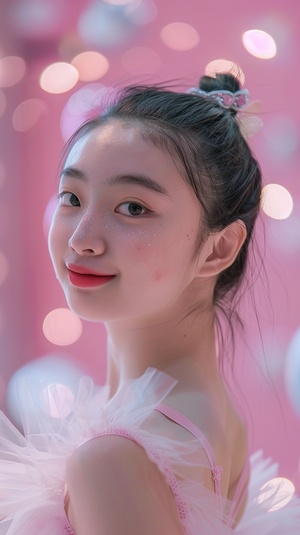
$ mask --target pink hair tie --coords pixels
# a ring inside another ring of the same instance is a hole
[[[249,93],[247,89],[244,89],[233,92],[226,90],[215,90],[207,92],[198,88],[192,88],[187,91],[187,93],[194,94],[201,96],[210,100],[214,100],[223,107],[228,109],[233,108],[231,109],[239,110],[245,107],[249,100]]]
[[[262,128],[263,124],[262,119],[255,114],[260,112],[260,101],[254,101],[248,104],[249,100],[249,92],[247,89],[239,90],[235,92],[231,92],[226,90],[216,90],[208,92],[202,90],[198,88],[192,88],[187,91],[187,93],[198,95],[204,98],[216,101],[218,104],[227,109],[234,109],[237,113],[236,118],[239,124],[240,130],[242,135],[246,141],[254,134],[258,132]]]

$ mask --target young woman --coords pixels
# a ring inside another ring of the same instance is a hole
[[[222,347],[216,352],[217,307],[230,307],[245,272],[249,246],[260,204],[261,172],[241,132],[237,114],[247,101],[247,91],[241,90],[236,79],[229,74],[202,78],[200,87],[183,94],[153,87],[135,87],[126,89],[115,103],[100,116],[83,124],[69,142],[60,181],[58,201],[49,236],[49,248],[56,275],[64,290],[69,307],[81,317],[94,322],[104,322],[107,333],[107,386],[96,388],[89,378],[81,378],[76,399],[69,415],[53,422],[44,407],[45,401],[38,392],[29,392],[36,404],[36,419],[25,423],[25,439],[2,417],[0,476],[0,532],[9,535],[180,535],[224,535],[232,533],[266,535],[299,534],[300,508],[298,499],[286,496],[288,504],[281,509],[279,488],[265,499],[261,486],[274,476],[276,468],[258,454],[249,458],[246,429],[225,387],[220,370]]]

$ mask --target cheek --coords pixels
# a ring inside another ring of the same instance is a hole
[[[54,264],[55,259],[59,257],[60,253],[62,250],[63,245],[66,241],[67,237],[66,236],[67,231],[66,227],[60,217],[54,215],[51,224],[48,236],[48,247],[51,258]]]
[[[158,282],[162,280],[165,276],[164,272],[162,271],[164,270],[158,269],[160,270],[155,270],[153,276],[154,274],[154,278],[155,282]]]
[[[144,242],[139,242],[133,245],[133,254],[135,258],[135,262],[138,269],[142,276],[146,276],[149,281],[149,277],[152,283],[158,283],[166,278],[170,273],[171,266],[172,264],[171,259],[168,254],[168,250],[165,246],[165,243],[161,244],[154,240],[147,240]]]

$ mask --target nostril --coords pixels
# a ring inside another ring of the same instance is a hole
[[[88,236],[83,237],[75,233],[69,240],[68,245],[70,249],[80,255],[100,255],[104,253],[106,249],[106,245],[103,239],[96,237],[98,236],[92,237],[86,237]]]

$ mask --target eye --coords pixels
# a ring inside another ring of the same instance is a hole
[[[148,210],[141,205],[137,203],[133,202],[126,202],[121,204],[116,208],[117,213],[121,213],[123,215],[136,217],[145,214],[150,211]]]
[[[78,207],[80,206],[80,202],[77,196],[74,194],[70,192],[62,192],[58,195],[59,205],[64,206]]]

